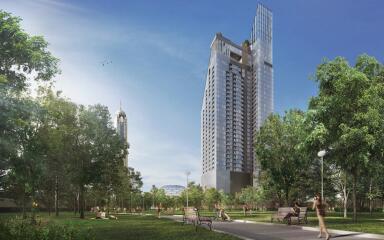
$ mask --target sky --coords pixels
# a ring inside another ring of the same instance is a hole
[[[273,11],[274,100],[276,113],[284,114],[286,110],[293,108],[306,109],[309,98],[317,94],[317,86],[312,76],[324,58],[331,59],[337,56],[345,56],[352,65],[359,54],[366,53],[384,62],[384,34],[382,30],[384,19],[384,1],[378,0],[265,0],[255,1],[242,0],[236,1],[220,0],[140,0],[136,1],[130,0],[81,0],[0,0],[0,8],[22,18],[22,27],[32,35],[42,35],[50,43],[49,50],[60,59],[61,74],[55,78],[57,89],[76,103],[87,105],[99,103],[108,106],[112,115],[118,110],[120,100],[128,118],[128,139],[130,144],[129,165],[141,172],[144,183],[143,191],[148,191],[152,185],[161,186],[168,184],[186,185],[186,171],[191,171],[190,180],[200,183],[201,169],[200,144],[200,115],[211,42],[216,32],[221,32],[226,37],[239,44],[249,37],[257,3],[262,3]]]

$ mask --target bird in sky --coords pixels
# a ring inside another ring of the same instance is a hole
[[[106,60],[105,60],[101,62],[101,65],[104,66],[111,64],[112,64],[112,61]]]

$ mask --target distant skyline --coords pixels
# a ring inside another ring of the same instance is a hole
[[[309,79],[322,59],[343,56],[353,63],[358,55],[364,53],[375,56],[379,61],[384,62],[384,34],[382,30],[384,1],[378,0],[353,1],[339,0],[241,1],[235,4],[231,1],[188,1],[184,0],[164,1],[106,1],[86,0],[82,1],[38,0],[0,0],[0,8],[22,18],[22,27],[32,35],[43,35],[50,44],[49,48],[61,61],[62,74],[56,77],[56,88],[77,103],[86,105],[99,103],[108,106],[113,118],[121,99],[123,110],[127,113],[130,148],[129,165],[142,173],[145,192],[154,184],[158,187],[170,184],[186,185],[185,169],[191,171],[190,180],[200,183],[201,166],[200,145],[200,112],[204,89],[210,45],[217,31],[239,44],[249,37],[250,27],[258,1],[269,7],[274,13],[274,60],[275,112],[281,113],[290,108],[306,109],[309,98],[317,93],[316,83]],[[102,65],[109,60],[113,63]]]

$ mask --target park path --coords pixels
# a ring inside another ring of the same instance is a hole
[[[242,239],[251,240],[251,239],[258,240],[320,240],[317,238],[318,232],[315,228],[291,225],[291,226],[280,224],[259,223],[247,221],[224,222],[214,221],[213,228],[215,231],[227,233],[238,237]],[[343,240],[355,240],[360,239],[383,240],[384,236],[378,235],[351,232],[331,230],[332,239]],[[180,216],[164,216],[165,218],[169,218],[177,221],[181,221],[182,217]]]

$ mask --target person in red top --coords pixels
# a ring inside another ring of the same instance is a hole
[[[313,209],[316,209],[316,213],[319,221],[319,223],[320,232],[318,236],[321,239],[323,231],[326,235],[326,240],[329,240],[331,237],[325,225],[324,216],[325,218],[325,211],[321,196],[319,193],[317,193],[314,198]]]
[[[243,211],[245,217],[246,215],[249,210],[247,205],[245,203],[243,206]]]

